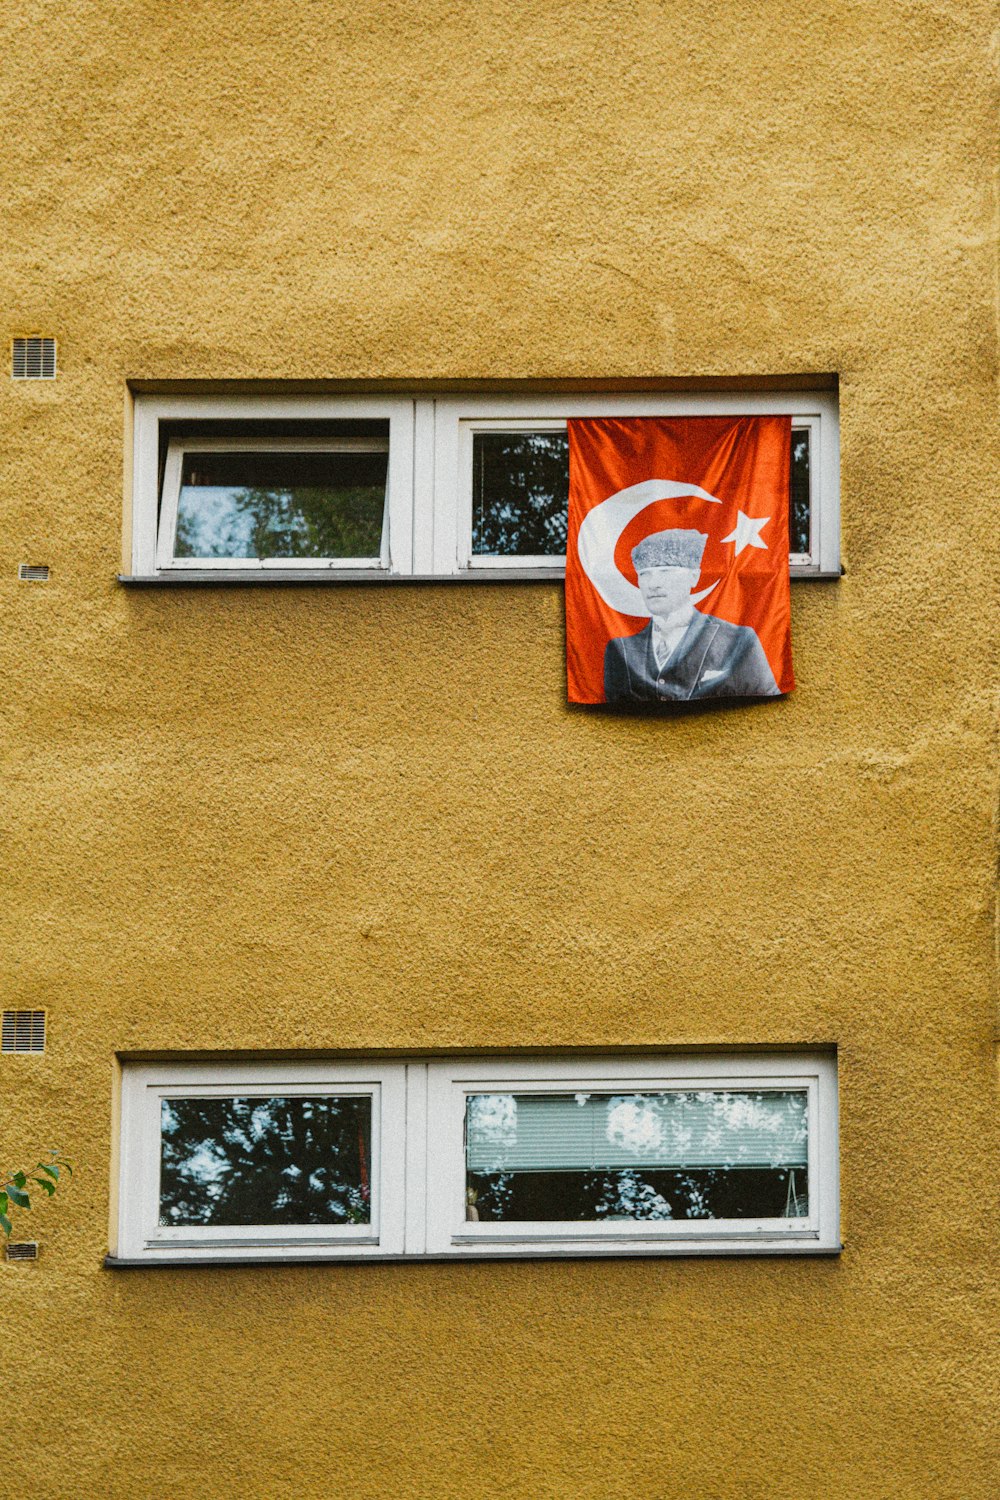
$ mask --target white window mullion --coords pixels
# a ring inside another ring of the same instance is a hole
[[[447,1064],[431,1063],[428,1067],[427,1116],[426,1128],[428,1144],[426,1218],[428,1252],[440,1254],[454,1251],[453,1235],[464,1218],[465,1194],[465,1094]]]
[[[397,403],[389,418],[389,455],[387,469],[386,499],[389,545],[389,571],[395,574],[411,574],[414,570],[414,496],[415,448],[412,414],[408,403]]]
[[[405,1235],[404,1244],[406,1254],[422,1255],[427,1249],[427,1183],[428,1165],[427,1106],[428,1068],[425,1063],[408,1063],[406,1067]]]
[[[377,1251],[381,1254],[400,1255],[404,1251],[406,1203],[406,1173],[405,1150],[407,1111],[405,1076],[402,1066],[389,1064],[380,1069],[380,1101],[378,1131],[379,1138],[378,1233]]]
[[[413,403],[412,552],[412,571],[420,576],[435,572],[435,476],[437,468],[435,402],[427,398],[417,398]]]
[[[471,500],[471,490],[468,494],[461,480],[459,424],[454,420],[452,403],[438,399],[434,404],[435,409],[434,432],[433,517],[433,547],[429,570],[442,576],[454,575],[459,569],[460,513]]]

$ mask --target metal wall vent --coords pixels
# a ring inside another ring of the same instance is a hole
[[[22,563],[18,565],[18,577],[20,581],[48,581],[50,574],[49,565],[33,565]]]
[[[38,1259],[39,1248],[37,1242],[8,1242],[6,1248],[6,1260],[11,1261],[34,1261]]]
[[[40,1053],[45,1049],[46,1015],[45,1010],[3,1010],[0,1028],[0,1051],[15,1053]]]
[[[14,338],[12,342],[12,379],[54,379],[56,375],[56,339],[51,337],[32,336]]]

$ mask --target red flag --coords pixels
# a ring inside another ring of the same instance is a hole
[[[570,469],[566,591],[568,697],[573,702],[647,704],[707,699],[775,696],[792,691],[789,571],[790,416],[569,420]]]

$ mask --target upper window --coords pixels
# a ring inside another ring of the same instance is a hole
[[[132,571],[137,577],[203,571],[210,576],[280,575],[292,571],[360,576],[487,576],[512,570],[558,577],[565,563],[569,474],[567,420],[575,416],[791,415],[789,564],[794,576],[832,576],[839,572],[839,456],[836,396],[825,392],[659,395],[375,397],[137,397],[133,462]]]
[[[554,429],[488,430],[470,425],[472,472],[468,546],[468,563],[512,561],[539,558],[547,562],[563,557],[566,551],[569,474],[568,436],[564,422]]]
[[[136,398],[132,466],[131,569],[135,576],[273,577],[343,570],[348,577],[412,572],[413,478],[413,401],[392,398],[192,397],[142,395]]]
[[[343,436],[339,438],[251,437],[174,437],[168,442],[158,526],[157,561],[158,567],[311,567],[330,559],[346,565],[384,567],[388,562],[388,533],[386,511],[388,437]]]
[[[211,1064],[129,1067],[124,1074],[118,1255],[143,1260],[267,1257],[615,1253],[836,1250],[837,1246],[836,1078],[830,1057],[773,1057],[416,1061],[370,1064]]]

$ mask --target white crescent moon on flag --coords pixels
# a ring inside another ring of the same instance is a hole
[[[612,495],[589,511],[580,526],[577,545],[580,562],[588,578],[603,601],[619,613],[636,617],[649,618],[641,593],[619,570],[614,561],[615,547],[625,528],[645,508],[657,500],[693,497],[721,505],[721,500],[698,486],[669,480],[651,479],[630,486]],[[718,585],[714,583],[707,588],[690,596],[692,604],[705,597]]]

